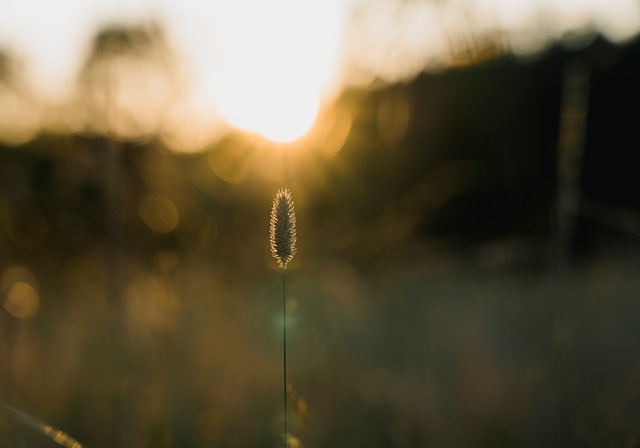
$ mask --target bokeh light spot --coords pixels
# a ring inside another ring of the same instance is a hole
[[[153,231],[162,234],[170,233],[178,226],[180,219],[178,210],[173,202],[167,196],[159,194],[150,194],[142,199],[139,208],[139,214],[144,223]]]
[[[320,115],[312,129],[308,135],[308,140],[318,147],[321,155],[328,159],[334,157],[343,147],[351,131],[352,123],[352,119],[351,114],[343,110],[330,110]]]
[[[165,286],[156,277],[145,277],[140,279],[128,286],[125,296],[126,309],[129,315],[138,321],[147,322],[153,321],[159,318],[165,312],[173,308],[173,298]]]
[[[31,318],[37,314],[39,307],[39,295],[32,286],[24,282],[16,282],[11,288],[6,298],[3,303],[4,308],[13,316],[18,318],[25,319]]]
[[[38,313],[40,301],[39,295],[37,291],[37,281],[34,275],[28,269],[18,266],[12,266],[4,271],[0,280],[0,289],[4,297],[3,306],[9,314],[17,318],[24,319],[28,319],[33,317]]]
[[[240,147],[232,145],[222,145],[208,154],[208,162],[211,169],[217,177],[226,182],[234,184],[242,182],[247,176],[249,169],[249,158],[246,150]]]

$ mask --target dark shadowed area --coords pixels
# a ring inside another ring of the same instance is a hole
[[[281,275],[269,251],[268,230],[271,202],[279,187],[290,187],[297,213],[298,253],[287,269],[288,377],[292,387],[289,429],[304,447],[640,447],[640,185],[638,181],[640,41],[616,47],[600,37],[579,50],[556,46],[527,61],[500,54],[418,77],[408,83],[347,90],[318,120],[321,137],[302,145],[274,145],[254,136],[231,133],[199,154],[173,153],[150,130],[162,125],[160,116],[127,116],[127,94],[111,97],[110,83],[124,83],[125,91],[150,97],[157,112],[172,106],[172,64],[158,28],[147,34],[113,29],[98,36],[79,79],[81,114],[103,114],[97,126],[68,133],[42,131],[31,140],[0,145],[0,398],[4,403],[61,430],[88,447],[280,447],[282,426]],[[0,445],[16,448],[59,446],[4,408],[0,409]],[[0,79],[5,86],[19,79],[7,56],[0,55]],[[135,80],[118,75],[118,67],[139,63],[146,67]]]

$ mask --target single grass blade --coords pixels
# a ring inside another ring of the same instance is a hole
[[[33,430],[42,434],[61,446],[68,448],[87,448],[65,432],[43,422],[16,408],[5,404],[5,407],[16,420]]]

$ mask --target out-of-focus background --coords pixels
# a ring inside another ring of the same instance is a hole
[[[299,253],[287,270],[288,373],[292,388],[289,430],[303,447],[640,447],[640,190],[638,166],[640,110],[640,4],[635,0],[332,0],[301,2],[289,0],[0,1],[0,401],[0,447],[69,447],[71,439],[47,431],[36,419],[91,447],[282,447],[282,283],[268,247],[268,219],[273,196],[282,185],[292,189],[298,220]]]

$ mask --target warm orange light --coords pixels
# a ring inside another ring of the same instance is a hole
[[[91,0],[4,2],[0,22],[0,52],[6,55],[4,75],[0,74],[0,141],[13,145],[26,142],[44,129],[63,133],[90,130],[131,139],[160,136],[169,147],[181,151],[202,151],[229,131],[227,124],[279,143],[306,140],[316,120],[319,104],[326,105],[345,88],[408,81],[425,70],[431,71],[483,61],[504,52],[531,56],[559,38],[566,44],[580,46],[599,33],[618,44],[640,34],[640,3],[636,0],[464,0],[448,2],[369,0],[216,0]],[[79,76],[89,68],[94,34],[111,22],[115,29],[147,32],[151,45],[138,48],[107,60],[96,78]],[[383,130],[400,133],[404,116],[385,122],[384,112],[380,118]],[[97,83],[78,86],[77,79],[93,79]]]
[[[341,28],[340,14],[333,2],[300,2],[296,0],[275,0],[267,2],[259,0],[240,0],[226,4],[222,22],[218,23],[220,32],[218,51],[221,73],[218,86],[217,105],[220,112],[231,125],[246,131],[258,133],[272,141],[289,142],[303,136],[312,126],[317,115],[321,96],[326,92],[328,83],[337,68],[337,59]]]
[[[224,106],[224,114],[229,122],[234,126],[246,131],[255,132],[275,142],[290,142],[301,137],[309,131],[315,121],[318,111],[318,99],[310,92],[299,95],[283,86],[279,88],[266,89],[259,88],[252,92],[248,91],[242,93]]]

